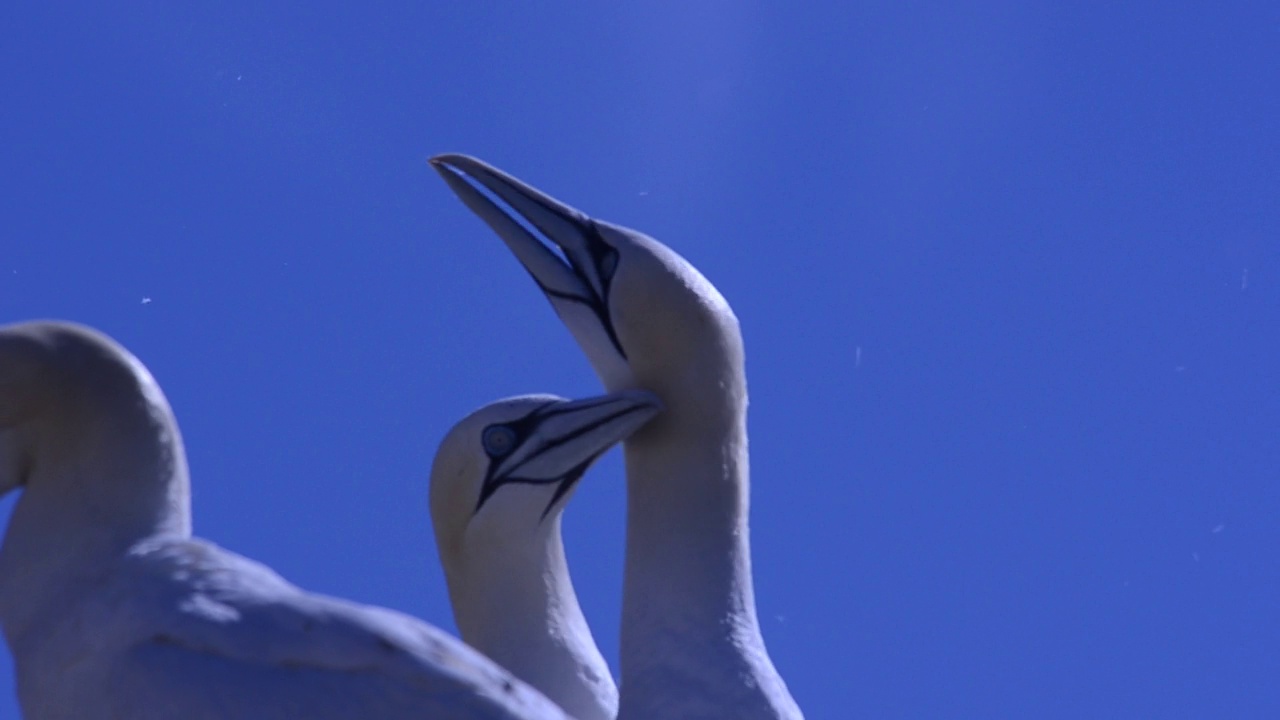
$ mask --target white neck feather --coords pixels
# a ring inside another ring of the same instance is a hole
[[[539,690],[579,720],[613,720],[617,709],[617,689],[609,670],[594,641],[574,591],[561,540],[560,516],[547,518],[544,537],[532,538],[523,546],[472,558],[467,568],[446,568],[456,623],[463,640]]]
[[[185,458],[176,426],[166,404],[135,397],[130,402],[96,403],[86,400],[20,432],[29,433],[30,474],[10,520],[0,552],[0,622],[14,651],[27,642],[40,643],[42,617],[54,615],[81,596],[88,586],[110,571],[111,563],[136,542],[159,533],[185,537],[191,534],[190,496]]]
[[[626,563],[624,585],[622,676],[624,685],[647,674],[653,666],[667,664],[672,656],[695,646],[699,653],[725,643],[730,626],[756,627],[747,535],[747,469],[745,444],[737,440],[723,437],[714,442],[698,442],[674,433],[639,433],[626,443],[625,454],[628,482]]]
[[[748,531],[749,469],[745,412],[717,430],[683,428],[657,421],[628,440],[625,449],[628,484],[628,512],[621,656],[621,719],[697,717],[775,718],[800,716],[767,654],[759,627],[753,589]]]

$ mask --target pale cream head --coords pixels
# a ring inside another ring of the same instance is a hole
[[[442,154],[431,162],[461,200],[499,235],[533,277],[574,336],[608,389],[641,387],[656,393],[670,410],[646,434],[677,420],[687,425],[713,427],[738,420],[745,409],[746,395],[742,339],[737,320],[721,293],[689,263],[666,246],[637,231],[595,219],[472,157]]]
[[[471,564],[496,562],[496,557],[527,554],[540,555],[549,532],[558,531],[558,517],[580,478],[599,456],[649,421],[662,407],[654,396],[639,390],[574,401],[550,395],[528,395],[500,400],[475,411],[452,428],[441,443],[431,470],[430,506],[437,542],[446,571]]]
[[[133,355],[102,333],[86,327],[64,322],[36,321],[0,327],[0,495],[27,483],[37,465],[59,457],[98,451],[94,444],[106,441],[112,416],[130,415],[144,419],[143,432],[154,431],[161,440],[176,433],[168,403],[149,372]]]

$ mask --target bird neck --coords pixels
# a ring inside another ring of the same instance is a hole
[[[617,709],[617,692],[613,678],[595,643],[577,599],[567,565],[560,528],[561,518],[557,515],[545,520],[542,537],[492,553],[485,553],[481,563],[472,558],[467,567],[454,570],[449,585],[456,623],[463,640],[547,696],[578,720],[613,720]]]
[[[633,705],[669,693],[672,687],[689,688],[694,695],[716,696],[715,686],[731,687],[748,677],[773,676],[758,625],[752,582],[748,529],[749,468],[744,408],[716,428],[681,426],[674,413],[633,436],[625,445],[628,492],[626,557],[621,655],[622,714],[644,718],[659,710],[651,707],[636,712]]]
[[[162,397],[159,402],[143,401],[113,404],[110,412],[96,412],[89,401],[49,419],[29,432],[30,470],[0,546],[0,622],[11,645],[20,644],[28,634],[38,644],[42,617],[52,617],[79,599],[82,591],[110,571],[111,563],[141,539],[159,534],[191,535],[189,482],[179,432]]]

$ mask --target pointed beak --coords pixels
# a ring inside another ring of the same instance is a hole
[[[498,488],[509,483],[540,484],[558,483],[555,493],[543,513],[544,517],[576,483],[595,460],[615,445],[629,437],[661,412],[662,404],[654,394],[641,390],[630,390],[581,400],[554,402],[540,408],[521,422],[533,423],[534,427],[527,441],[491,469],[484,483],[477,507],[477,511]]]
[[[434,157],[429,161],[458,197],[503,240],[547,293],[600,296],[599,287],[583,287],[585,277],[574,269],[590,265],[584,237],[589,231],[591,221],[588,216],[480,160],[463,155],[447,154]],[[524,226],[531,226],[562,251],[568,260],[568,264]],[[511,209],[512,215],[475,188],[471,182],[487,191]]]
[[[562,319],[587,347],[597,344],[590,336],[602,331],[609,345],[625,360],[626,355],[614,329],[608,310],[610,284],[618,265],[619,251],[603,239],[596,221],[580,211],[477,159],[465,155],[447,154],[434,157],[429,161],[457,196],[500,237],[538,284]],[[599,326],[588,331],[578,317],[583,308]]]

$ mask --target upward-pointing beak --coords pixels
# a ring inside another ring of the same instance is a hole
[[[429,161],[458,197],[502,239],[547,296],[560,316],[583,343],[577,320],[570,315],[572,305],[588,309],[616,352],[625,360],[626,355],[613,327],[608,310],[610,284],[618,265],[618,250],[603,239],[596,221],[580,211],[477,159],[465,155],[447,154],[434,157]],[[481,188],[506,206],[500,205],[477,188]],[[558,254],[547,243],[558,249]]]

